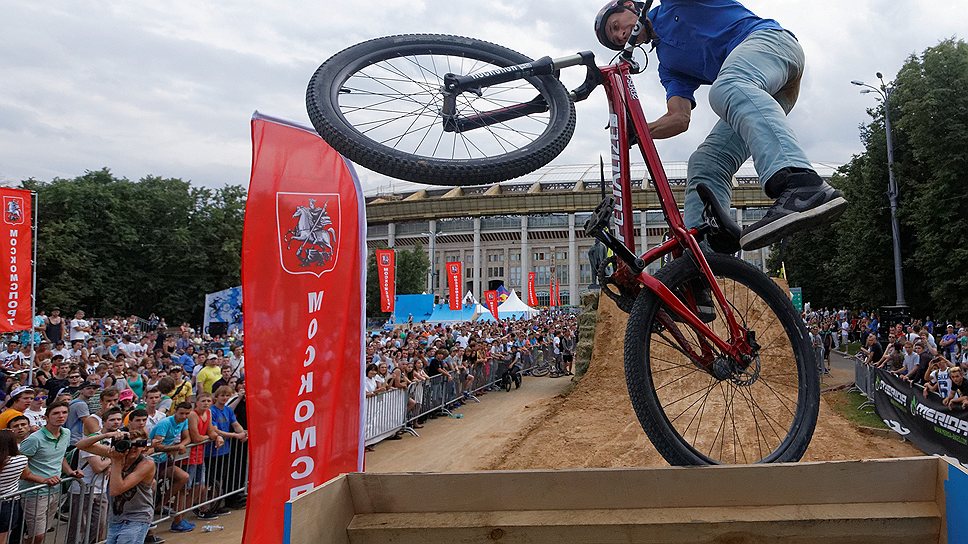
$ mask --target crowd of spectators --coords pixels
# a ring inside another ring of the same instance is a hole
[[[968,332],[961,321],[936,321],[928,317],[913,320],[909,323],[882,324],[876,312],[822,309],[803,313],[810,330],[810,339],[823,371],[829,371],[829,350],[845,348],[851,341],[859,344],[858,358],[865,364],[887,370],[922,390],[923,396],[935,395],[948,407],[954,409],[968,409],[968,383],[963,379],[968,371]]]
[[[521,369],[530,367],[532,358],[538,349],[550,351],[564,374],[571,374],[577,341],[577,319],[575,315],[564,313],[544,313],[530,319],[468,322],[450,324],[410,323],[372,334],[366,345],[366,378],[364,382],[365,396],[369,398],[397,389],[410,391],[409,408],[413,408],[421,402],[420,389],[410,386],[442,375],[446,385],[458,398],[454,406],[460,406],[473,392],[475,376],[481,376],[488,382],[494,381],[487,373],[498,366],[486,364],[497,361],[506,363],[501,369],[516,365]],[[485,395],[491,386],[475,393]],[[420,420],[413,424],[419,428]]]
[[[114,317],[90,321],[80,309],[68,320],[55,308],[47,315],[41,311],[34,319],[32,351],[30,331],[0,339],[0,404],[0,497],[41,484],[56,488],[63,478],[76,478],[70,488],[72,507],[68,535],[89,534],[93,543],[116,531],[148,530],[152,518],[170,508],[173,513],[171,531],[186,532],[196,528],[182,513],[190,511],[199,519],[214,519],[232,509],[244,506],[244,494],[191,509],[212,499],[211,482],[220,481],[223,492],[231,482],[244,482],[245,474],[226,474],[245,470],[245,466],[229,466],[228,453],[242,451],[246,440],[245,369],[241,334],[211,337],[185,324],[170,329],[161,318]],[[27,538],[39,544],[55,521],[56,506],[44,501],[27,501],[22,505],[8,499],[0,510],[0,544],[21,519]],[[106,486],[111,471],[131,471],[130,485]],[[112,439],[132,439],[137,447],[121,454],[110,447]],[[110,501],[123,494],[136,497],[126,502],[133,510],[107,508]],[[167,488],[166,504],[153,504],[156,485]],[[142,535],[144,542],[160,541],[152,534]],[[78,518],[80,503],[85,503],[86,513]],[[152,500],[148,513],[143,501]],[[81,530],[86,523],[94,530]]]

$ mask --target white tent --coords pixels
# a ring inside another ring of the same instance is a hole
[[[518,296],[514,289],[508,297],[498,308],[498,316],[511,315],[528,317],[532,317],[538,314],[540,311],[529,306],[522,301]]]

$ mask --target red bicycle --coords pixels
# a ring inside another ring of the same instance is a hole
[[[802,457],[814,432],[819,408],[819,379],[803,322],[783,291],[763,272],[733,255],[700,250],[702,239],[738,240],[740,230],[708,190],[697,188],[704,205],[704,225],[686,228],[652,139],[631,77],[642,70],[633,57],[633,45],[649,8],[645,8],[625,50],[609,66],[597,67],[592,52],[535,60],[495,44],[469,38],[443,35],[404,35],[369,40],[338,53],[319,67],[307,88],[307,108],[314,127],[327,142],[349,159],[388,176],[424,183],[448,185],[475,185],[515,178],[543,166],[560,153],[575,132],[575,104],[601,85],[608,96],[612,159],[612,194],[597,207],[584,229],[614,252],[597,271],[602,288],[629,316],[625,337],[624,363],[629,397],[642,427],[665,460],[674,465],[797,461]],[[639,255],[635,250],[631,203],[630,146],[638,144],[669,227],[669,240]],[[585,82],[569,93],[557,77],[560,69],[585,66]],[[654,275],[645,272],[647,265],[670,254],[674,259]]]

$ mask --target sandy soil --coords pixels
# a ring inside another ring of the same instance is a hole
[[[547,417],[521,430],[518,436],[509,441],[499,458],[484,468],[496,469],[665,466],[666,462],[652,446],[634,415],[625,384],[622,356],[626,316],[609,299],[602,299],[599,308],[599,327],[597,331],[595,349],[589,371],[566,399],[549,410]],[[913,456],[922,454],[911,445],[892,438],[884,438],[861,433],[847,421],[834,412],[822,401],[817,429],[804,459],[811,461]]]

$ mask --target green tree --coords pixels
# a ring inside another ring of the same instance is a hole
[[[968,312],[968,283],[962,278],[968,266],[968,249],[963,242],[964,232],[968,232],[968,193],[964,181],[968,176],[968,92],[968,44],[952,38],[909,58],[897,76],[889,105],[894,135],[895,175],[899,189],[898,215],[900,226],[906,301],[916,316],[929,314],[950,319],[963,318]],[[837,223],[790,237],[778,249],[773,261],[784,260],[791,284],[804,287],[804,298],[821,305],[881,306],[895,303],[893,252],[889,206],[887,197],[888,167],[883,103],[869,110],[873,121],[860,129],[865,150],[841,168],[833,183],[843,191],[851,205]]]
[[[428,256],[419,244],[408,250],[396,249],[396,271],[395,275],[396,283],[396,294],[418,294],[426,291],[426,279],[430,264]],[[381,311],[379,282],[375,252],[369,254],[367,261],[366,312],[367,316],[385,318],[390,315]],[[386,247],[382,244],[380,250]]]
[[[231,185],[218,189],[199,188],[179,179],[148,176],[136,182],[116,177],[106,168],[69,179],[56,178],[48,182],[31,179],[24,181],[24,187],[38,192],[39,201],[38,240],[38,304],[40,308],[59,306],[68,312],[81,308],[93,317],[118,313],[146,315],[153,311],[173,321],[184,320],[201,322],[205,293],[240,284],[241,229],[245,203],[245,191],[241,186]]]
[[[427,292],[427,276],[430,266],[429,258],[422,245],[418,243],[407,251],[397,251],[397,294],[417,294]]]

